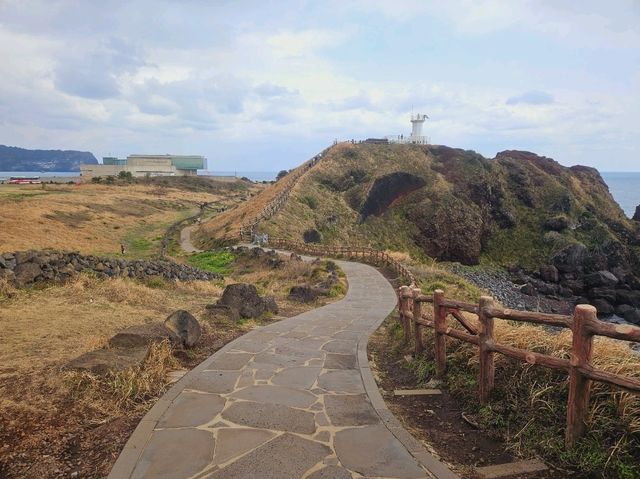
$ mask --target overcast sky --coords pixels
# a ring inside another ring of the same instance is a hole
[[[302,1],[144,0],[116,1],[0,0],[0,143],[28,148],[89,150],[99,157],[146,153],[205,154],[211,170],[272,171],[295,166],[338,138],[361,139],[409,132],[411,110],[430,115],[424,130],[434,143],[475,150],[490,158],[504,149],[527,149],[556,159],[565,165],[586,164],[607,171],[640,171],[640,0],[578,1],[504,1],[346,0]]]

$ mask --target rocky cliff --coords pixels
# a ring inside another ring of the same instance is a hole
[[[490,160],[474,152],[439,146],[345,144],[333,149],[296,187],[287,206],[262,228],[273,235],[301,240],[313,230],[315,239],[327,243],[355,243],[409,251],[416,255],[426,255],[445,261],[500,266],[508,269],[524,290],[577,302],[591,301],[604,314],[618,313],[635,320],[640,303],[640,232],[639,223],[628,219],[614,200],[598,171],[584,166],[564,167],[552,159],[521,151],[503,151]]]
[[[72,150],[31,150],[15,147],[0,145],[0,171],[24,171],[47,172],[62,172],[79,171],[79,164],[96,164],[98,163],[95,157],[92,153]]]

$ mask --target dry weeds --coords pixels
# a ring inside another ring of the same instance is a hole
[[[120,185],[110,186],[87,183],[79,185],[0,185],[0,244],[1,252],[20,250],[50,248],[80,251],[84,253],[119,253],[119,245],[140,238],[149,241],[156,240],[170,223],[195,213],[198,203],[212,201],[234,204],[240,200],[226,191],[215,194],[208,192],[195,192],[172,188],[141,185]]]

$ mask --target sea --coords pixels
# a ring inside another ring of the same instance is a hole
[[[614,198],[622,208],[628,217],[632,217],[637,206],[640,205],[640,172],[601,172],[602,176],[609,187],[611,193]],[[278,172],[260,171],[207,171],[201,170],[198,175],[246,177],[254,181],[270,181],[276,178]],[[41,178],[54,177],[75,177],[79,176],[79,172],[0,172],[0,181],[7,180],[12,176],[40,176]]]
[[[268,181],[275,180],[278,172],[250,171],[218,171],[198,170],[198,176],[234,176],[239,178],[246,177],[253,181]],[[81,172],[19,172],[15,171],[9,172],[4,172],[0,171],[0,181],[7,181],[10,177],[21,176],[38,176],[41,178],[56,178],[79,177]]]

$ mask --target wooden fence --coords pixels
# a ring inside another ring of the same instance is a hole
[[[276,238],[269,238],[269,245],[271,246],[314,256],[320,256],[334,258],[341,258],[359,261],[372,264],[379,266],[385,266],[392,270],[400,277],[412,285],[415,284],[415,278],[411,271],[400,262],[390,256],[387,252],[368,247],[346,246],[335,246],[315,244]]]
[[[251,241],[257,227],[261,222],[270,218],[276,214],[287,202],[291,192],[301,177],[305,173],[318,163],[321,159],[333,147],[330,146],[291,172],[279,181],[287,182],[281,192],[266,205],[257,216],[250,221],[241,225],[240,232],[240,239],[244,241]]]
[[[433,347],[437,377],[443,377],[446,371],[446,336],[476,345],[479,350],[479,398],[481,403],[487,403],[494,385],[494,352],[528,363],[564,371],[569,374],[569,387],[565,441],[567,447],[573,447],[586,428],[585,417],[588,409],[591,381],[598,381],[613,385],[634,393],[640,393],[640,381],[593,368],[591,361],[593,337],[597,335],[627,341],[640,342],[640,327],[607,323],[597,319],[596,309],[589,305],[577,305],[573,316],[522,311],[498,308],[491,297],[483,296],[477,305],[444,298],[444,291],[436,290],[432,296],[425,295],[413,285],[399,288],[399,303],[400,321],[404,329],[405,341],[409,342],[413,333],[416,355],[424,351],[423,328],[432,328],[435,332]],[[570,359],[555,357],[496,343],[494,333],[494,318],[570,329],[572,333],[572,346]],[[433,321],[423,315],[423,303],[431,303],[433,307]],[[463,329],[447,326],[447,319],[449,315],[461,325]],[[477,325],[471,322],[462,313],[471,313],[477,316]]]

